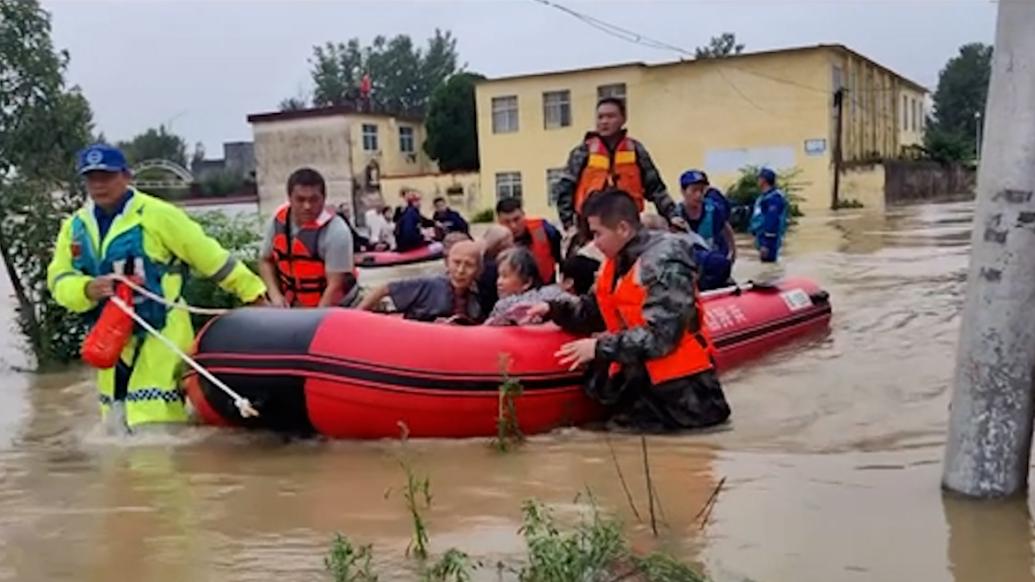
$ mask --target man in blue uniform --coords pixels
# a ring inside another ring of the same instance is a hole
[[[701,291],[722,287],[729,283],[733,264],[736,257],[736,249],[733,229],[729,223],[730,206],[724,195],[717,189],[710,185],[706,174],[702,171],[692,169],[683,173],[680,178],[683,200],[677,207],[677,215],[687,225],[688,229],[697,234],[705,245],[695,245],[695,260],[698,264],[699,274],[698,286]]]
[[[761,262],[777,262],[784,235],[786,231],[789,212],[789,205],[785,194],[776,187],[776,175],[774,171],[768,168],[762,168],[758,176],[758,183],[761,193],[755,202],[749,229],[755,240],[756,246],[759,250]]]

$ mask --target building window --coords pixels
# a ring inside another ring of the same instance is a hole
[[[378,144],[378,129],[377,125],[369,124],[362,124],[362,133],[363,149],[366,151],[376,151],[379,149]]]
[[[571,112],[570,91],[566,91],[547,92],[543,93],[544,121],[544,125],[546,129],[552,129],[556,128],[567,127],[571,125]]]
[[[902,106],[901,127],[903,131],[908,130],[909,102],[908,96],[904,95],[902,97]]]
[[[913,123],[912,128],[914,132],[918,132],[919,130],[921,114],[921,102],[918,100],[914,100],[914,112]]]
[[[551,169],[547,169],[546,174],[546,181],[548,204],[552,207],[556,206],[556,199],[554,191],[554,186],[560,179],[564,171],[564,168],[553,168]]]
[[[402,126],[399,129],[399,144],[400,152],[407,153],[413,153],[415,149],[414,142],[414,128],[410,127]]]
[[[517,96],[506,96],[492,99],[492,116],[493,133],[508,133],[517,132],[519,128],[518,119],[518,100]]]
[[[507,198],[520,198],[522,195],[521,172],[503,172],[496,174],[496,192],[497,200],[501,200]]]
[[[627,100],[626,87],[626,83],[619,83],[615,84],[611,84],[598,86],[597,91],[597,95],[598,101],[607,98],[616,98],[626,102]]]

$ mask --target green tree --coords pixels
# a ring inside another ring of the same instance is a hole
[[[428,138],[424,145],[425,150],[431,158],[437,161],[441,171],[474,170],[479,169],[479,161],[475,93],[475,83],[485,77],[474,73],[461,73],[451,77],[448,81],[434,90],[430,100],[426,122]]]
[[[308,105],[305,100],[299,97],[291,97],[283,100],[279,103],[278,108],[281,111],[297,111],[306,109]]]
[[[984,112],[990,78],[993,47],[978,42],[960,46],[959,54],[950,59],[940,73],[938,86],[933,98],[934,106],[933,119],[925,136],[925,146],[934,157],[949,160],[958,160],[975,155],[976,149],[976,134],[979,121],[977,114]]]
[[[0,0],[0,251],[18,303],[19,326],[41,367],[76,358],[83,328],[81,319],[58,306],[46,290],[46,271],[61,221],[83,202],[83,196],[74,172],[74,153],[86,145],[91,135],[91,115],[88,103],[77,87],[67,87],[64,78],[69,54],[54,49],[50,35],[50,17],[35,0]]]
[[[151,128],[127,142],[118,142],[118,147],[122,149],[131,165],[152,159],[162,159],[174,162],[186,167],[187,159],[187,143],[183,138],[168,131],[163,124],[158,129]]]
[[[404,34],[390,39],[377,35],[370,46],[363,47],[356,37],[344,43],[331,43],[314,47],[311,73],[314,83],[313,106],[360,105],[360,88],[364,75],[370,76],[372,90],[370,97],[372,106],[377,109],[399,113],[425,114],[433,90],[459,70],[455,39],[450,32],[437,30],[424,49],[415,47],[411,38]]]
[[[710,38],[709,45],[695,48],[695,58],[701,59],[706,58],[714,58],[723,57],[740,54],[745,47],[743,44],[738,44],[734,33],[723,33],[719,36]]]
[[[731,220],[731,225],[739,232],[746,232],[749,226],[750,210],[758,197],[762,193],[758,185],[758,174],[761,168],[753,165],[748,165],[739,169],[739,174],[735,182],[727,187],[725,195],[734,207],[741,206],[748,208],[748,213],[735,213]],[[777,185],[786,195],[790,204],[790,224],[795,224],[795,218],[803,215],[799,206],[801,199],[800,193],[804,188],[806,184],[800,180],[801,172],[800,168],[795,167],[789,169],[777,171]]]
[[[257,264],[261,240],[260,235],[262,227],[256,215],[229,216],[223,212],[211,211],[192,215],[194,219],[200,224],[206,233],[217,241],[237,258],[245,262],[253,272],[258,272]],[[183,291],[183,299],[191,306],[231,309],[242,306],[242,302],[234,295],[225,291],[209,278],[192,273],[187,279]],[[201,328],[212,316],[191,314],[192,322],[196,330]]]

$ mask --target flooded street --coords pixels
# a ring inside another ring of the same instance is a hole
[[[664,524],[658,541],[635,518],[619,482],[607,440],[599,433],[570,430],[533,438],[515,453],[498,454],[481,441],[347,442],[285,442],[276,437],[196,427],[174,437],[145,437],[126,442],[102,436],[90,373],[80,370],[37,377],[16,371],[23,363],[13,334],[6,336],[0,357],[5,380],[0,403],[0,580],[74,580],[237,581],[325,579],[322,561],[335,530],[361,544],[372,543],[381,579],[414,579],[415,563],[404,556],[411,526],[398,488],[406,481],[398,458],[410,458],[417,473],[429,475],[434,504],[426,514],[434,556],[454,545],[486,564],[479,579],[496,580],[496,562],[514,563],[525,553],[518,532],[521,501],[534,496],[570,516],[575,495],[589,487],[603,508],[622,517],[637,550],[665,549],[699,564],[713,579],[799,582],[845,580],[922,581],[1033,580],[1032,537],[1028,506],[1023,502],[977,505],[941,496],[939,485],[955,347],[963,297],[973,203],[897,208],[881,214],[854,211],[805,217],[791,236],[784,271],[814,278],[830,292],[834,309],[831,334],[774,353],[722,377],[734,412],[729,429],[702,435],[650,438],[651,467]],[[613,435],[611,441],[641,514],[647,506],[639,438]],[[741,281],[766,274],[745,245],[736,275]],[[724,477],[715,508],[703,528],[695,516]],[[13,308],[0,313],[0,323],[10,326]]]

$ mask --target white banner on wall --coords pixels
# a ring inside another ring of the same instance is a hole
[[[771,147],[720,149],[712,149],[707,151],[705,157],[705,170],[710,173],[734,173],[746,166],[763,166],[775,169],[786,169],[795,166],[796,159],[794,146],[775,146]]]

